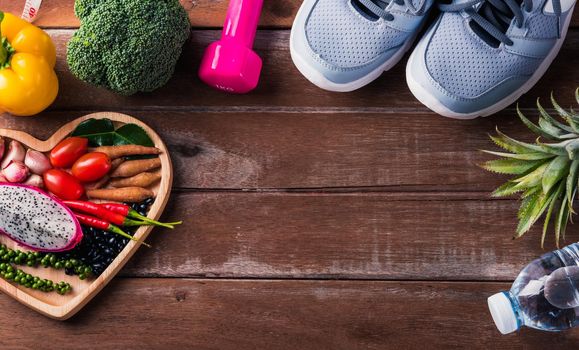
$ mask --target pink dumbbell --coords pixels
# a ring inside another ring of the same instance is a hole
[[[263,0],[231,0],[229,5],[222,35],[220,40],[209,45],[204,54],[199,71],[199,76],[205,83],[218,89],[233,93],[245,93],[254,89],[257,85],[261,71],[262,63],[261,59],[252,49],[262,7]]]

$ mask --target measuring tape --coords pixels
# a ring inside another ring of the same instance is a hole
[[[42,2],[42,0],[26,0],[24,9],[21,16],[24,19],[29,22],[33,22],[38,14],[38,12]]]

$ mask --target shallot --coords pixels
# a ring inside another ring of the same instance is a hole
[[[0,169],[4,169],[8,166],[14,161],[23,162],[25,158],[26,152],[22,144],[16,140],[12,140],[8,145],[8,149],[2,162],[0,165]]]
[[[24,182],[23,183],[24,185],[33,186],[39,188],[44,188],[44,183],[43,179],[40,175],[34,174],[33,174]]]
[[[52,168],[52,166],[47,156],[40,152],[35,150],[29,149],[26,153],[25,162],[24,160],[25,165],[29,168],[31,173],[39,175],[43,175],[46,171]]]
[[[8,182],[15,183],[20,183],[24,181],[28,178],[29,174],[29,170],[27,166],[21,161],[15,160],[8,164],[8,166],[2,170],[2,173]]]

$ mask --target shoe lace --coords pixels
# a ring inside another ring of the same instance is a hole
[[[409,0],[356,0],[361,4],[370,12],[377,17],[382,18],[388,21],[392,21],[395,17],[385,8],[392,2],[397,4],[406,6],[412,14],[418,16],[423,14],[424,10],[424,5],[419,8],[414,7],[413,3]]]
[[[476,33],[484,40],[492,46],[498,47],[501,42],[508,46],[513,45],[513,41],[505,34],[514,18],[516,27],[521,28],[524,24],[524,18],[522,8],[527,12],[531,12],[533,5],[532,0],[522,0],[522,2],[514,0],[467,0],[465,1],[457,1],[447,4],[439,4],[438,7],[443,12],[456,12],[465,11],[474,22],[470,25]],[[559,19],[561,12],[561,7],[560,0],[552,0],[553,4],[553,10]],[[475,7],[481,4],[477,11]]]

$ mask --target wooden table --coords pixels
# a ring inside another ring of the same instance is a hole
[[[225,0],[182,1],[195,27],[173,80],[155,93],[126,98],[83,84],[68,73],[64,47],[78,24],[72,12],[73,0],[46,0],[37,23],[46,28],[57,44],[61,93],[52,108],[36,118],[3,118],[0,122],[44,138],[64,123],[89,112],[113,110],[136,116],[157,130],[171,149],[176,173],[175,191],[165,217],[184,219],[187,223],[172,232],[157,230],[150,241],[155,249],[142,249],[116,279],[77,316],[66,322],[52,321],[29,310],[5,296],[0,296],[0,349],[23,349],[53,344],[62,349],[94,348],[105,349],[312,349],[461,348],[558,349],[579,347],[579,330],[553,335],[526,329],[517,334],[500,337],[487,310],[486,297],[507,288],[522,267],[541,253],[538,228],[517,242],[511,240],[518,203],[515,199],[490,200],[488,193],[505,179],[482,171],[475,165],[487,158],[477,150],[492,147],[487,136],[497,125],[509,135],[531,139],[515,115],[513,106],[495,116],[471,121],[454,121],[434,115],[413,98],[405,83],[403,62],[369,86],[347,95],[322,91],[306,81],[293,66],[288,49],[289,29],[300,0],[267,0],[255,47],[265,61],[260,87],[252,94],[238,97],[211,90],[195,77],[203,47],[217,38],[227,4]],[[519,103],[531,114],[536,96],[546,100],[552,89],[563,106],[571,106],[579,77],[579,17],[576,13],[564,47],[544,78]],[[20,13],[23,1],[0,0],[0,8]],[[577,225],[569,227],[569,241],[579,241]],[[555,248],[550,238],[547,249]]]

